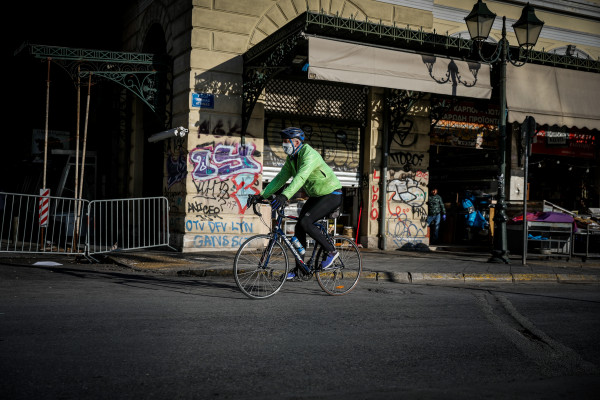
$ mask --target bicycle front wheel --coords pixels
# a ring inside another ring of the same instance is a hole
[[[281,244],[273,239],[270,235],[258,235],[250,238],[241,245],[235,257],[233,270],[235,281],[239,289],[248,297],[254,299],[264,299],[272,296],[277,293],[285,282],[288,270],[288,257],[286,252]]]
[[[362,269],[362,264],[359,250],[354,241],[346,237],[340,236],[333,237],[335,249],[339,252],[339,256],[334,263],[334,267],[325,271],[320,269],[320,264],[326,258],[327,253],[323,248],[319,249],[317,257],[317,265],[316,274],[317,280],[321,288],[327,293],[331,295],[343,295],[348,293],[355,288],[359,280]]]

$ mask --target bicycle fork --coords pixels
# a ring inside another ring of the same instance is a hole
[[[269,242],[262,254],[259,262],[261,267],[266,270],[268,264],[270,260],[270,255],[272,254],[272,250],[274,245],[275,238],[274,238],[269,241]]]

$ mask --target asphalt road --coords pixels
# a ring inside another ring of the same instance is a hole
[[[346,297],[330,297],[323,293],[315,281],[287,283],[274,298],[252,302],[240,293],[231,279],[162,276],[109,265],[71,265],[51,267],[0,265],[0,393],[7,399],[101,399],[105,398],[186,399],[388,399],[407,398],[430,399],[596,398],[600,385],[600,286],[596,284],[556,284],[474,285],[442,283],[434,285],[405,284],[367,280]]]

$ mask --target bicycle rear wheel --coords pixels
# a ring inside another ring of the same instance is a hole
[[[285,282],[288,270],[288,257],[282,245],[278,242],[273,240],[270,235],[258,235],[250,238],[241,245],[235,257],[233,270],[235,281],[239,289],[248,297],[254,299],[264,299],[272,296],[277,293]]]
[[[346,237],[340,236],[333,237],[335,249],[339,252],[339,256],[334,263],[334,267],[324,271],[320,269],[320,264],[326,258],[327,253],[323,248],[319,249],[317,257],[317,265],[316,274],[317,280],[321,288],[327,293],[331,295],[343,295],[348,293],[355,288],[359,280],[362,269],[362,264],[359,250],[354,241]]]

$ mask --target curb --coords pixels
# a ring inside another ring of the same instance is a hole
[[[369,271],[361,273],[361,279],[367,279],[386,282],[401,283],[424,283],[438,281],[465,283],[492,282],[497,283],[551,282],[560,283],[571,283],[575,282],[586,283],[600,283],[600,276],[595,275],[575,274],[535,274],[517,273],[513,274],[509,273],[501,274],[475,273],[441,273],[419,272],[395,272]],[[176,271],[176,275],[181,276],[214,277],[229,277],[234,275],[232,269],[189,269]]]
[[[513,274],[513,280],[521,282],[525,281],[548,282],[557,282],[558,278],[556,274],[538,274],[528,273],[530,274],[522,273]]]
[[[480,283],[484,282],[497,283],[517,283],[538,282],[561,283],[600,283],[600,274],[579,273],[469,273],[455,272],[451,273],[431,272],[414,272],[376,271],[370,270],[361,272],[361,279],[365,279],[385,282],[425,284],[437,282],[466,283]],[[233,268],[219,268],[211,265],[199,266],[195,263],[187,262],[170,262],[163,259],[159,262],[155,260],[149,261],[134,261],[120,257],[106,256],[115,264],[137,271],[149,272],[161,275],[173,275],[183,277],[233,277]]]
[[[509,273],[499,274],[477,273],[471,273],[467,274],[464,274],[464,280],[466,283],[479,282],[500,282],[513,283],[514,279],[513,275]]]
[[[593,275],[577,274],[557,274],[558,283],[559,282],[583,282],[581,281],[588,282],[600,282],[600,276]]]
[[[570,283],[600,283],[600,275],[563,273],[479,273],[462,273],[458,272],[450,273],[417,272],[362,271],[360,279],[366,279],[385,282],[400,283],[413,283],[420,284],[437,282],[472,283],[492,282],[497,283],[516,283],[539,282]],[[130,263],[112,256],[113,261],[122,266],[141,271],[146,271],[183,277],[233,277],[233,268],[187,268],[180,266],[165,267],[165,264],[161,264],[161,268],[152,268],[147,265],[157,263]]]

